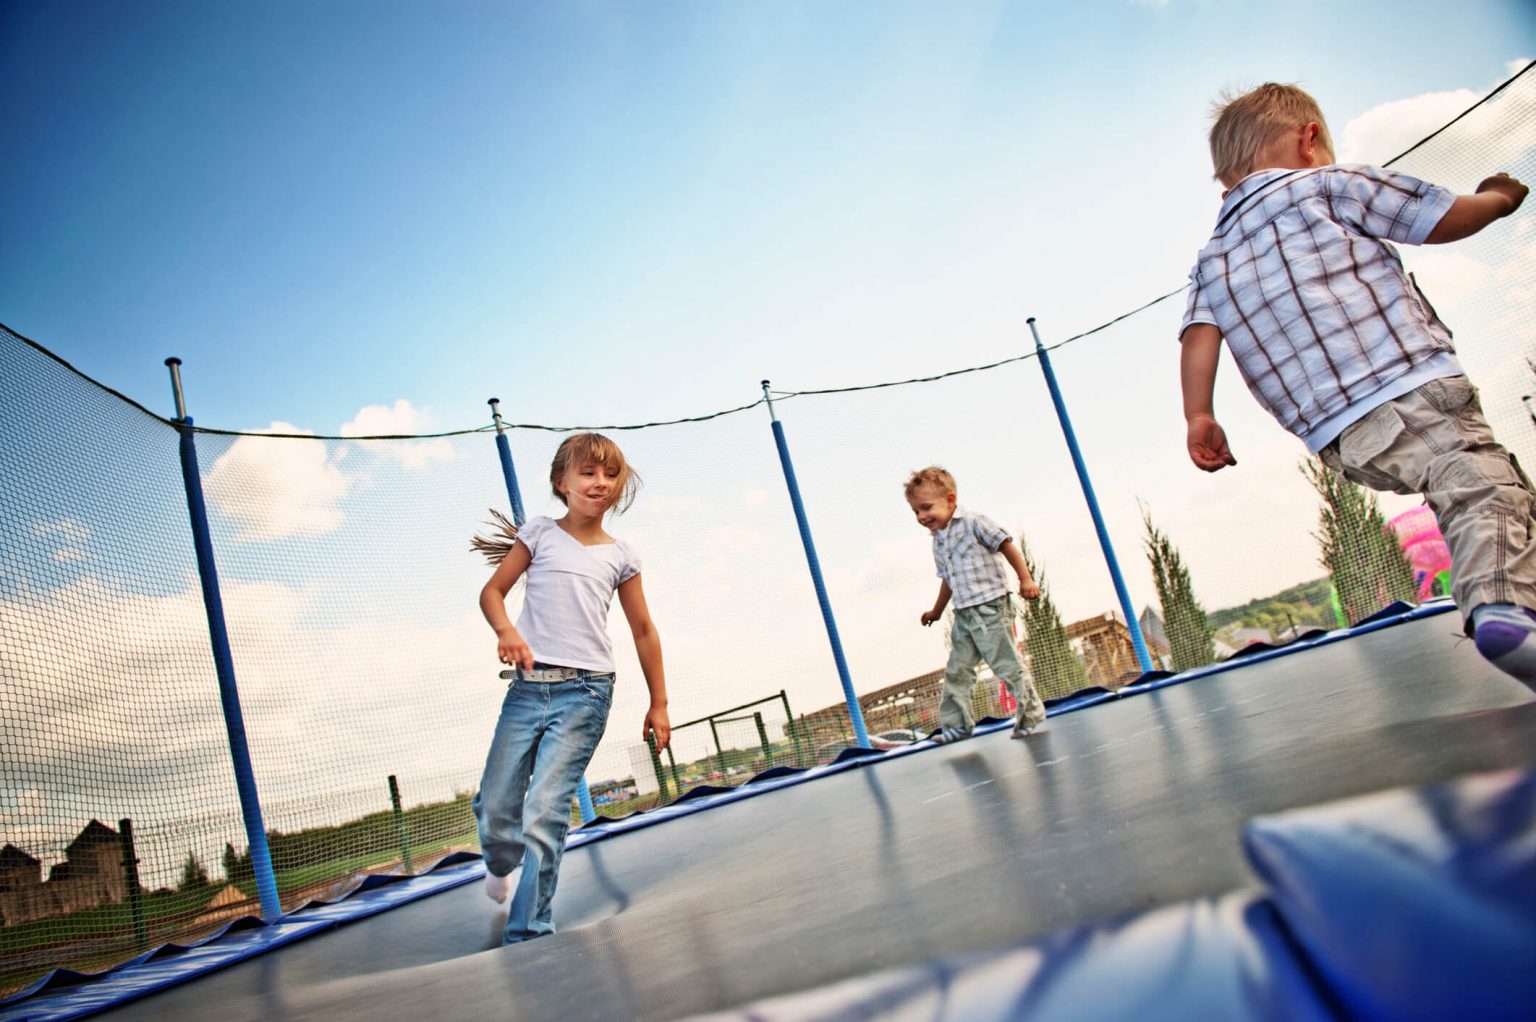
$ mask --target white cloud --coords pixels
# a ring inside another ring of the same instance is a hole
[[[53,539],[61,544],[51,552],[51,558],[56,564],[84,560],[89,556],[82,547],[88,542],[91,536],[90,528],[74,517],[52,521],[36,522],[33,526],[33,534],[42,540]]]
[[[22,789],[0,789],[0,813],[7,817],[22,821],[32,821],[45,819],[48,814],[48,800],[46,795],[37,788],[26,788]]]
[[[1335,140],[1340,162],[1382,163],[1444,125],[1478,100],[1481,94],[1468,88],[1453,91],[1430,93],[1380,104],[1351,120],[1338,132]]]
[[[1434,92],[1379,104],[1345,124],[1334,136],[1340,162],[1384,163],[1447,124],[1485,96],[1494,83],[1485,87]],[[1528,118],[1536,114],[1536,101],[1527,89],[1513,87],[1488,102],[1477,113],[1451,126],[1431,144],[1440,152],[1478,153],[1479,173],[1494,173],[1531,147],[1528,132],[1498,130],[1499,123],[1528,123]],[[1521,60],[1509,63],[1511,73],[1529,62]],[[1476,182],[1448,182],[1460,188]]]
[[[344,517],[339,505],[352,482],[339,468],[323,442],[289,438],[266,438],[264,433],[313,435],[287,423],[275,422],[267,429],[240,436],[214,463],[204,480],[205,493],[218,511],[236,524],[235,540],[242,542],[268,541],[297,536],[323,535],[339,527]]]
[[[225,842],[244,843],[202,600],[196,578],[187,577],[180,592],[152,597],[91,578],[21,600],[0,600],[0,630],[16,639],[0,655],[14,718],[25,725],[26,742],[7,751],[7,786],[0,789],[0,844],[8,840],[48,863],[62,858],[64,847],[89,819],[134,818],[147,883],[171,883],[188,849],[213,868]],[[247,732],[267,825],[283,831],[350,818],[388,804],[384,778],[398,772],[409,802],[433,800],[474,785],[499,699],[488,632],[472,609],[435,623],[331,613],[338,602],[357,605],[324,582],[297,587],[223,579],[222,588]]]
[[[340,426],[339,434],[346,437],[385,436],[406,436],[432,432],[436,426],[429,408],[416,409],[408,400],[398,398],[393,405],[368,405],[360,409],[351,420]],[[370,443],[366,449],[378,455],[394,459],[407,469],[421,469],[431,462],[453,460],[455,452],[447,437],[423,440],[383,440]]]
[[[88,526],[76,519],[68,518],[59,520],[35,523],[33,527],[34,534],[40,537],[57,536],[70,544],[80,544],[88,540],[91,534]]]

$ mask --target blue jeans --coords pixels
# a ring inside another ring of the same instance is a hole
[[[490,874],[505,876],[521,863],[522,869],[511,905],[502,943],[514,943],[553,933],[552,901],[570,818],[570,807],[583,774],[604,731],[611,704],[614,675],[593,675],[552,683],[515,680],[509,686],[495,730],[480,787],[473,801],[484,861]]]

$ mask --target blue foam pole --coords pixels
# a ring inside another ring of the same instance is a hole
[[[768,381],[763,381],[764,395],[768,400],[772,430],[808,564],[858,745],[863,748],[871,748],[860,704],[853,687],[832,609],[826,590],[782,424],[777,418],[768,395]]]
[[[262,917],[268,923],[275,923],[283,917],[251,762],[222,603],[197,459],[192,417],[184,416],[176,420],[180,430],[180,459],[198,568],[220,696]]]
[[[1062,430],[1094,524],[1100,546],[1113,582],[1139,664],[1143,673],[1151,672],[1154,668],[1138,619],[1133,610],[1131,601],[1094,492],[1048,353],[1041,342],[1034,318],[1030,317],[1027,321],[1034,338],[1036,351]]]
[[[519,528],[524,524],[526,517],[509,444],[505,435],[499,409],[499,399],[493,398],[488,400],[493,410],[493,420],[496,427],[496,445],[515,524]],[[597,816],[587,780],[584,776],[580,779],[577,798],[583,823],[591,823],[596,820]]]
[[[504,434],[498,432],[496,438],[498,453],[512,509],[514,524],[521,527],[526,518],[514,465],[511,455],[509,444]]]

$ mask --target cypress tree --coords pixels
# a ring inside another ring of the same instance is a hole
[[[1035,686],[1043,700],[1069,695],[1089,686],[1086,667],[1073,650],[1063,628],[1060,616],[1052,600],[1046,578],[1021,537],[1019,545],[1022,555],[1042,594],[1035,601],[1024,601],[1025,649]]]
[[[1396,600],[1412,601],[1416,593],[1415,576],[1396,536],[1387,524],[1375,494],[1349,481],[1316,458],[1308,458],[1299,468],[1320,496],[1319,530],[1313,533],[1319,544],[1321,564],[1328,570],[1344,616],[1353,624]]]
[[[1154,525],[1147,509],[1143,507],[1143,520],[1146,531],[1145,548],[1153,573],[1155,586],[1160,603],[1171,655],[1172,669],[1176,672],[1187,670],[1212,662],[1215,658],[1213,633],[1204,610],[1196,598],[1188,570],[1168,536]]]
[[[177,889],[181,891],[198,891],[208,888],[212,883],[206,870],[193,852],[189,852],[183,866],[180,881]]]

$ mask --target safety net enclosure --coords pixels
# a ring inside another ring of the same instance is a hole
[[[519,423],[508,398],[504,423],[427,437],[322,436],[279,422],[262,431],[225,431],[159,415],[88,379],[35,342],[0,327],[0,980],[0,992],[23,995],[54,974],[96,974],[169,945],[189,945],[249,917],[273,921],[309,903],[337,901],[376,874],[418,874],[477,845],[470,804],[504,685],[475,598],[489,571],[467,544],[493,509],[558,515],[546,468],[565,427]],[[723,413],[611,431],[646,482],[633,509],[610,524],[642,553],[647,594],[665,646],[675,742],[664,754],[639,739],[647,698],[621,614],[611,621],[620,674],[611,722],[572,816],[594,826],[775,770],[831,764],[852,747],[900,748],[933,730],[945,629],[917,624],[937,589],[927,542],[901,495],[910,471],[937,462],[956,474],[962,499],[1020,536],[1046,595],[1018,611],[1014,634],[1036,685],[1053,700],[1095,689],[1114,694],[1152,672],[1196,670],[1242,649],[1351,625],[1398,601],[1421,602],[1443,591],[1441,548],[1416,499],[1367,495],[1320,472],[1225,372],[1217,396],[1243,470],[1205,478],[1186,462],[1176,380],[1178,291],[1130,316],[1068,338],[1042,323],[1039,349],[1019,323],[1021,356],[1004,364],[893,385],[816,390],[777,380],[774,429],[752,386]],[[1473,655],[1438,638],[1415,638],[1455,681],[1403,701],[1394,669],[1350,663],[1332,679],[1308,677],[1320,709],[1251,720],[1228,744],[1206,745],[1173,728],[1126,744],[1171,762],[1194,758],[1211,786],[1231,784],[1220,757],[1366,715],[1394,754],[1449,731],[1466,739],[1409,781],[1519,760],[1504,737],[1476,752],[1478,727],[1525,735],[1518,690],[1495,685]],[[1496,435],[1527,465],[1536,463],[1532,413],[1533,221],[1527,216],[1455,247],[1403,253],[1456,337]],[[863,850],[800,837],[825,871],[809,892],[882,868],[901,919],[932,909],[896,880],[919,876],[921,851],[882,821],[926,813],[936,758],[958,779],[1032,800],[1058,797],[1107,829],[1134,801],[1110,796],[1132,758],[1050,790],[1057,775],[991,761],[1019,751],[995,737],[982,751],[895,757],[877,771],[846,770],[821,783],[862,790]],[[1493,165],[1536,180],[1536,73],[1526,71],[1393,166],[1465,192]],[[771,857],[750,820],[729,840],[702,834],[745,809],[699,815],[684,866]],[[1121,573],[1112,575],[1041,367],[1050,360]],[[991,425],[987,444],[951,444],[919,413],[933,405],[981,410]],[[1077,756],[1115,716],[1164,705],[1152,697],[1063,718]],[[1052,821],[990,816],[950,821],[986,830],[999,851]],[[1350,792],[1393,781],[1346,742],[1316,767],[1364,771]],[[665,1010],[703,1010],[772,991],[751,983],[667,1002]],[[1128,905],[1066,900],[1030,917],[1041,927]],[[1282,798],[1233,801],[1232,814],[1345,793],[1329,782]],[[1013,709],[994,678],[977,685],[977,715],[1006,717]],[[603,842],[596,842],[566,885],[603,884]],[[707,957],[717,934],[677,931],[691,958]],[[816,819],[814,784],[775,795]],[[666,901],[713,916],[704,894],[668,888]],[[209,593],[217,593],[227,652],[211,641]],[[1020,934],[1002,925],[966,937],[967,947]],[[614,848],[680,840],[642,829]],[[1003,884],[1001,869],[956,861]],[[247,766],[232,763],[231,740],[247,747]],[[1409,625],[1452,631],[1450,616]],[[916,952],[900,944],[871,966]],[[636,871],[619,888],[645,887]]]

